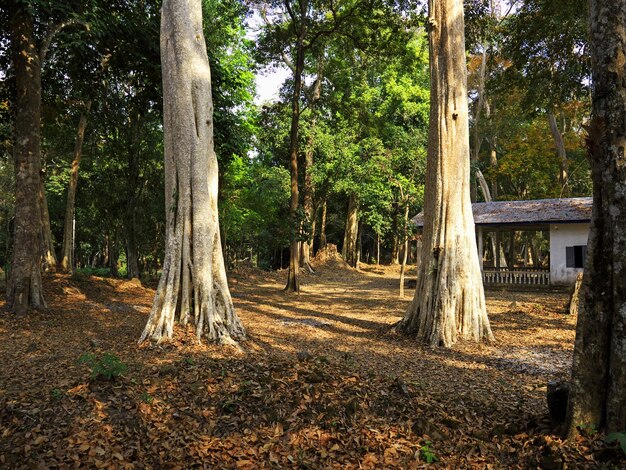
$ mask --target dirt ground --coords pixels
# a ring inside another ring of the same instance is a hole
[[[562,442],[547,415],[546,382],[568,378],[576,319],[562,313],[568,294],[560,292],[487,291],[488,312],[497,341],[492,344],[460,343],[450,350],[430,349],[390,332],[390,326],[400,319],[414,293],[408,289],[404,300],[398,297],[398,267],[366,266],[356,272],[334,257],[316,262],[316,273],[303,275],[303,291],[299,296],[282,293],[286,272],[271,273],[240,268],[230,276],[234,302],[250,336],[240,350],[197,343],[189,330],[178,330],[174,342],[137,346],[155,292],[137,282],[55,275],[45,278],[49,310],[20,317],[0,311],[0,468],[371,468],[626,468],[622,453],[592,432],[574,442]],[[87,352],[99,357],[106,352],[115,354],[128,368],[113,381],[91,380],[89,368],[77,360]]]

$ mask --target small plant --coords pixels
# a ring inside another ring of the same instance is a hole
[[[438,459],[436,455],[431,448],[432,442],[430,441],[426,441],[424,445],[420,448],[420,455],[423,460],[427,463],[430,464],[438,461]]]
[[[189,356],[184,358],[184,362],[188,365],[194,365],[195,363],[195,361],[193,357]]]
[[[55,388],[56,389],[51,390],[50,394],[53,400],[54,399],[56,401],[60,401],[64,396],[64,392],[59,389]]]
[[[99,357],[94,354],[84,354],[80,357],[78,362],[82,364],[86,364],[91,370],[90,378],[94,380],[100,379],[105,380],[113,380],[124,374],[128,367],[114,354],[108,352]]]
[[[153,400],[154,402],[154,397],[149,394],[148,392],[144,392],[141,396],[141,400],[145,403],[148,404],[152,404]]]
[[[615,432],[611,433],[607,436],[606,441],[607,443],[611,443],[618,442],[622,451],[626,457],[626,431],[621,431],[623,432]]]
[[[582,435],[588,437],[593,437],[597,435],[598,434],[598,430],[595,426],[591,424],[587,424],[583,423],[583,424],[578,425],[577,428],[581,434]]]

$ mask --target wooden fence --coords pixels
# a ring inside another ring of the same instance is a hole
[[[484,267],[482,275],[484,284],[499,284],[522,285],[550,285],[550,269],[517,267],[513,268],[505,268]]]

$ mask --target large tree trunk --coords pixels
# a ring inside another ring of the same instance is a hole
[[[80,115],[76,139],[68,189],[64,227],[63,248],[62,252],[61,267],[64,272],[72,272],[74,263],[73,259],[75,226],[75,202],[78,179],[78,175],[79,167],[82,156],[82,150],[85,132],[87,125],[87,117],[91,108],[92,102],[88,101]]]
[[[467,74],[465,62],[463,0],[429,0],[431,101],[425,200],[425,219],[422,256],[414,298],[404,318],[397,326],[398,331],[414,335],[420,341],[433,346],[451,347],[460,337],[477,341],[493,337],[487,316],[474,230],[469,187],[470,177],[467,93]]]
[[[350,194],[349,199],[348,207],[342,252],[345,261],[352,267],[357,267],[357,260],[358,255],[357,253],[358,219],[358,204],[355,196]]]
[[[626,0],[599,1],[590,0],[590,21],[593,93],[592,98],[592,118],[588,131],[587,143],[593,182],[593,207],[584,278],[582,284],[571,381],[567,425],[568,435],[575,434],[578,424],[608,431],[624,431],[626,427],[626,219],[623,214],[626,203],[626,102]]]
[[[11,31],[16,81],[16,106],[14,155],[16,179],[14,245],[10,276],[7,286],[7,307],[17,313],[25,313],[31,308],[41,308],[46,306],[43,293],[40,265],[42,240],[41,209],[39,200],[41,185],[40,174],[41,166],[40,143],[41,89],[41,63],[33,35],[33,21],[26,6],[14,1],[11,22]]]
[[[202,24],[202,0],[165,0],[162,7],[161,30],[161,51],[163,78],[165,148],[166,252],[163,269],[149,319],[139,341],[151,338],[158,341],[172,337],[174,322],[177,315],[181,323],[194,322],[197,337],[205,336],[211,341],[230,343],[245,337],[245,331],[234,309],[228,286],[221,246],[217,207],[218,191],[218,167],[213,145],[213,108],[211,90],[211,76]]]

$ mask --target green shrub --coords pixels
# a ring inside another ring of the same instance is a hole
[[[128,367],[114,354],[106,352],[99,357],[92,353],[83,354],[79,359],[79,363],[87,365],[91,370],[90,378],[94,380],[100,379],[105,380],[113,380],[124,374]]]
[[[144,392],[141,396],[141,400],[145,403],[148,404],[152,404],[154,397],[149,394],[148,392]]]
[[[624,432],[615,432],[611,433],[607,436],[606,441],[607,443],[611,443],[618,442],[623,453],[626,455],[626,431],[622,431]]]
[[[426,441],[424,445],[420,448],[420,455],[423,460],[427,463],[430,464],[438,461],[438,459],[436,455],[430,447],[431,444],[432,446],[432,442],[428,441]]]

